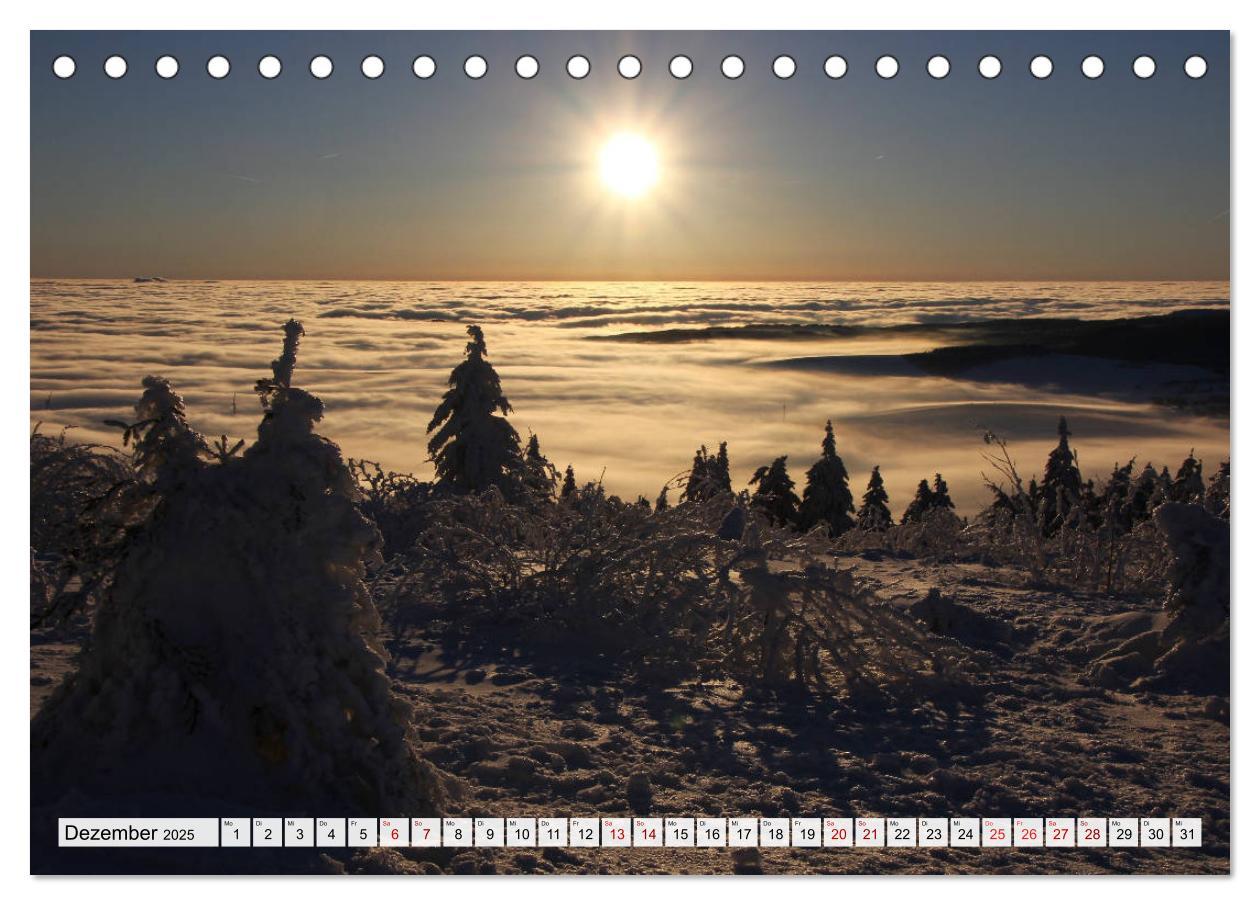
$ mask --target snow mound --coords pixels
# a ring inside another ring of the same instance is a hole
[[[1228,695],[1229,683],[1229,524],[1197,504],[1168,502],[1159,507],[1153,515],[1172,555],[1168,568],[1169,591],[1164,604],[1169,614],[1167,625],[1137,634],[1101,655],[1088,670],[1087,679],[1093,683],[1108,688],[1162,691],[1196,691]]]

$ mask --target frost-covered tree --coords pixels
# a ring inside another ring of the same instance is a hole
[[[710,454],[706,446],[702,445],[696,452],[686,483],[680,496],[681,502],[702,502],[722,496],[728,496],[732,493],[727,445],[724,441],[720,443],[717,455]]]
[[[430,435],[428,450],[435,467],[436,488],[460,493],[479,492],[495,486],[511,496],[516,490],[522,458],[519,436],[505,416],[513,410],[502,391],[499,376],[488,360],[485,340],[480,326],[469,325],[465,359],[451,373],[447,390],[426,429]]]
[[[376,813],[394,806],[408,812],[440,813],[444,796],[441,777],[420,757],[409,702],[392,691],[378,634],[380,618],[364,581],[366,562],[379,557],[380,534],[359,510],[355,485],[337,446],[314,431],[324,412],[321,400],[291,384],[301,326],[291,321],[285,332],[285,352],[273,365],[273,376],[258,383],[264,408],[256,442],[241,456],[187,462],[179,484],[166,484],[161,501],[133,526],[96,612],[93,633],[76,670],[57,690],[31,722],[32,806],[59,813],[59,801],[116,812],[120,801],[133,816],[214,816],[231,802],[246,802],[259,813]],[[142,415],[182,410],[167,382],[147,380]]]
[[[133,447],[132,461],[138,475],[149,480],[154,486],[165,487],[178,483],[203,464],[209,448],[203,436],[189,426],[183,398],[174,391],[169,380],[158,376],[147,376],[142,380],[143,393],[134,408],[137,421],[130,423],[107,419],[104,423],[124,429],[123,445]]]
[[[1152,464],[1148,462],[1143,470],[1132,484],[1127,505],[1129,513],[1129,521],[1131,525],[1146,520],[1151,514],[1159,487],[1159,474],[1155,470]]]
[[[1202,476],[1203,462],[1196,458],[1192,449],[1189,456],[1184,460],[1171,484],[1169,495],[1171,499],[1177,502],[1198,502],[1204,493],[1205,487]]]
[[[1221,462],[1218,470],[1209,481],[1204,492],[1204,505],[1208,512],[1218,517],[1228,519],[1230,507],[1230,464],[1228,460]]]
[[[720,441],[718,452],[712,461],[710,471],[712,483],[717,494],[728,494],[732,493],[730,473],[730,466],[727,443],[726,441]]]
[[[776,525],[787,525],[795,522],[800,501],[794,490],[795,484],[786,470],[787,455],[776,458],[769,466],[762,466],[755,471],[749,483],[750,486],[755,485],[753,500],[753,507],[761,512]]]
[[[889,499],[878,464],[873,467],[866,491],[863,496],[862,505],[857,514],[857,524],[860,529],[870,531],[884,531],[894,524],[888,505]]]
[[[848,485],[848,474],[842,459],[837,453],[835,436],[832,422],[828,419],[822,444],[822,455],[807,472],[806,481],[799,510],[798,525],[800,530],[807,531],[820,523],[827,525],[829,536],[836,537],[851,529],[855,524],[852,514],[854,510],[852,494]]]
[[[901,524],[908,524],[920,521],[935,505],[932,488],[926,479],[922,479],[919,483],[915,495],[903,514]]]
[[[531,432],[524,456],[523,481],[531,491],[549,498],[555,491],[558,475],[554,465],[542,454],[538,435]]]
[[[1082,481],[1076,457],[1069,443],[1070,431],[1065,417],[1061,416],[1058,423],[1059,442],[1048,456],[1041,488],[1044,504],[1040,498],[1034,500],[1041,512],[1042,530],[1047,534],[1053,533],[1068,516],[1072,508],[1080,503]]]

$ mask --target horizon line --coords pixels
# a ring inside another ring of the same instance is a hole
[[[363,283],[367,282],[412,283],[712,283],[720,284],[755,283],[763,284],[780,283],[955,283],[964,284],[989,283],[1232,283],[1231,277],[1195,277],[1181,278],[1159,277],[1064,278],[1034,277],[936,278],[813,278],[809,277],[791,278],[713,278],[709,277],[645,278],[617,277],[593,278],[465,277],[453,278],[431,277],[214,277],[204,276],[158,277],[145,276],[145,281],[178,282],[332,282]],[[32,275],[28,281],[71,280],[134,281],[141,278],[136,276]]]

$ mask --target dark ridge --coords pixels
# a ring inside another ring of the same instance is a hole
[[[1050,354],[1082,355],[1132,362],[1192,365],[1227,374],[1230,357],[1230,314],[1226,310],[1192,309],[1168,314],[1100,320],[1084,320],[1076,318],[1007,318],[969,322],[867,326],[844,324],[813,324],[799,325],[755,324],[733,327],[683,328],[589,337],[595,340],[665,344],[726,339],[815,339],[880,335],[912,335],[938,337],[946,344],[930,352],[904,356],[908,360],[930,372],[943,374],[967,367],[1017,357]]]

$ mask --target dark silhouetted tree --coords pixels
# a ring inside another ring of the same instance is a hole
[[[933,486],[931,496],[931,504],[932,508],[940,508],[950,510],[954,510],[955,506],[950,496],[947,484],[940,473],[937,473],[934,478]]]
[[[539,439],[537,435],[531,432],[524,457],[524,476],[530,488],[538,493],[550,497],[554,492],[558,477],[555,467],[541,452]]]
[[[726,494],[732,493],[729,458],[726,441],[720,441],[718,453],[711,462],[711,478],[716,492]]]
[[[1043,532],[1048,535],[1056,531],[1070,512],[1080,502],[1082,481],[1075,455],[1069,444],[1070,433],[1065,417],[1061,416],[1058,423],[1059,443],[1048,456],[1040,493],[1046,504],[1041,506],[1041,497],[1033,499],[1041,513]]]
[[[1230,507],[1230,464],[1227,459],[1221,463],[1217,472],[1210,479],[1204,492],[1204,506],[1211,514],[1228,519]]]
[[[889,498],[877,464],[872,470],[866,491],[863,496],[862,505],[857,514],[857,523],[859,528],[870,531],[883,531],[893,525],[893,520],[888,506]]]
[[[1201,499],[1205,491],[1205,487],[1202,475],[1202,462],[1196,458],[1192,449],[1190,455],[1184,460],[1171,484],[1169,496],[1176,502],[1195,502]]]
[[[670,507],[668,496],[668,486],[663,486],[656,500],[654,508],[654,512],[666,512]]]
[[[934,506],[934,500],[932,488],[926,479],[922,479],[919,484],[914,497],[903,514],[901,524],[907,524],[920,521]]]
[[[1146,520],[1150,516],[1153,502],[1156,498],[1159,487],[1159,476],[1152,464],[1148,463],[1132,485],[1128,502],[1129,520],[1130,525]]]
[[[470,340],[466,347],[466,358],[452,371],[448,383],[449,387],[427,427],[429,434],[428,450],[435,467],[437,487],[462,493],[483,491],[491,487],[498,487],[510,496],[515,491],[522,462],[519,436],[505,416],[512,410],[502,391],[499,376],[487,359],[487,348],[481,328],[471,324],[467,329]]]
[[[703,446],[697,450],[693,459],[693,464],[686,483],[680,496],[681,502],[701,502],[707,498],[706,489],[708,480],[707,449]]]
[[[696,452],[688,479],[680,497],[682,502],[703,502],[721,496],[729,496],[732,492],[726,443],[722,442],[716,455],[709,454],[707,447],[702,445]]]
[[[799,511],[798,526],[802,531],[807,531],[820,522],[827,525],[829,535],[833,537],[839,536],[853,527],[855,523],[851,515],[854,511],[852,494],[848,485],[848,475],[844,463],[837,453],[835,435],[830,419],[826,424],[822,447],[822,455],[808,471]]]
[[[576,485],[574,471],[571,464],[566,467],[560,494],[561,498],[568,498],[573,496],[576,491]]]
[[[748,484],[756,486],[752,506],[762,512],[773,523],[779,525],[791,524],[795,522],[800,501],[794,490],[795,484],[788,474],[786,466],[787,455],[776,458],[770,465],[757,468]]]

